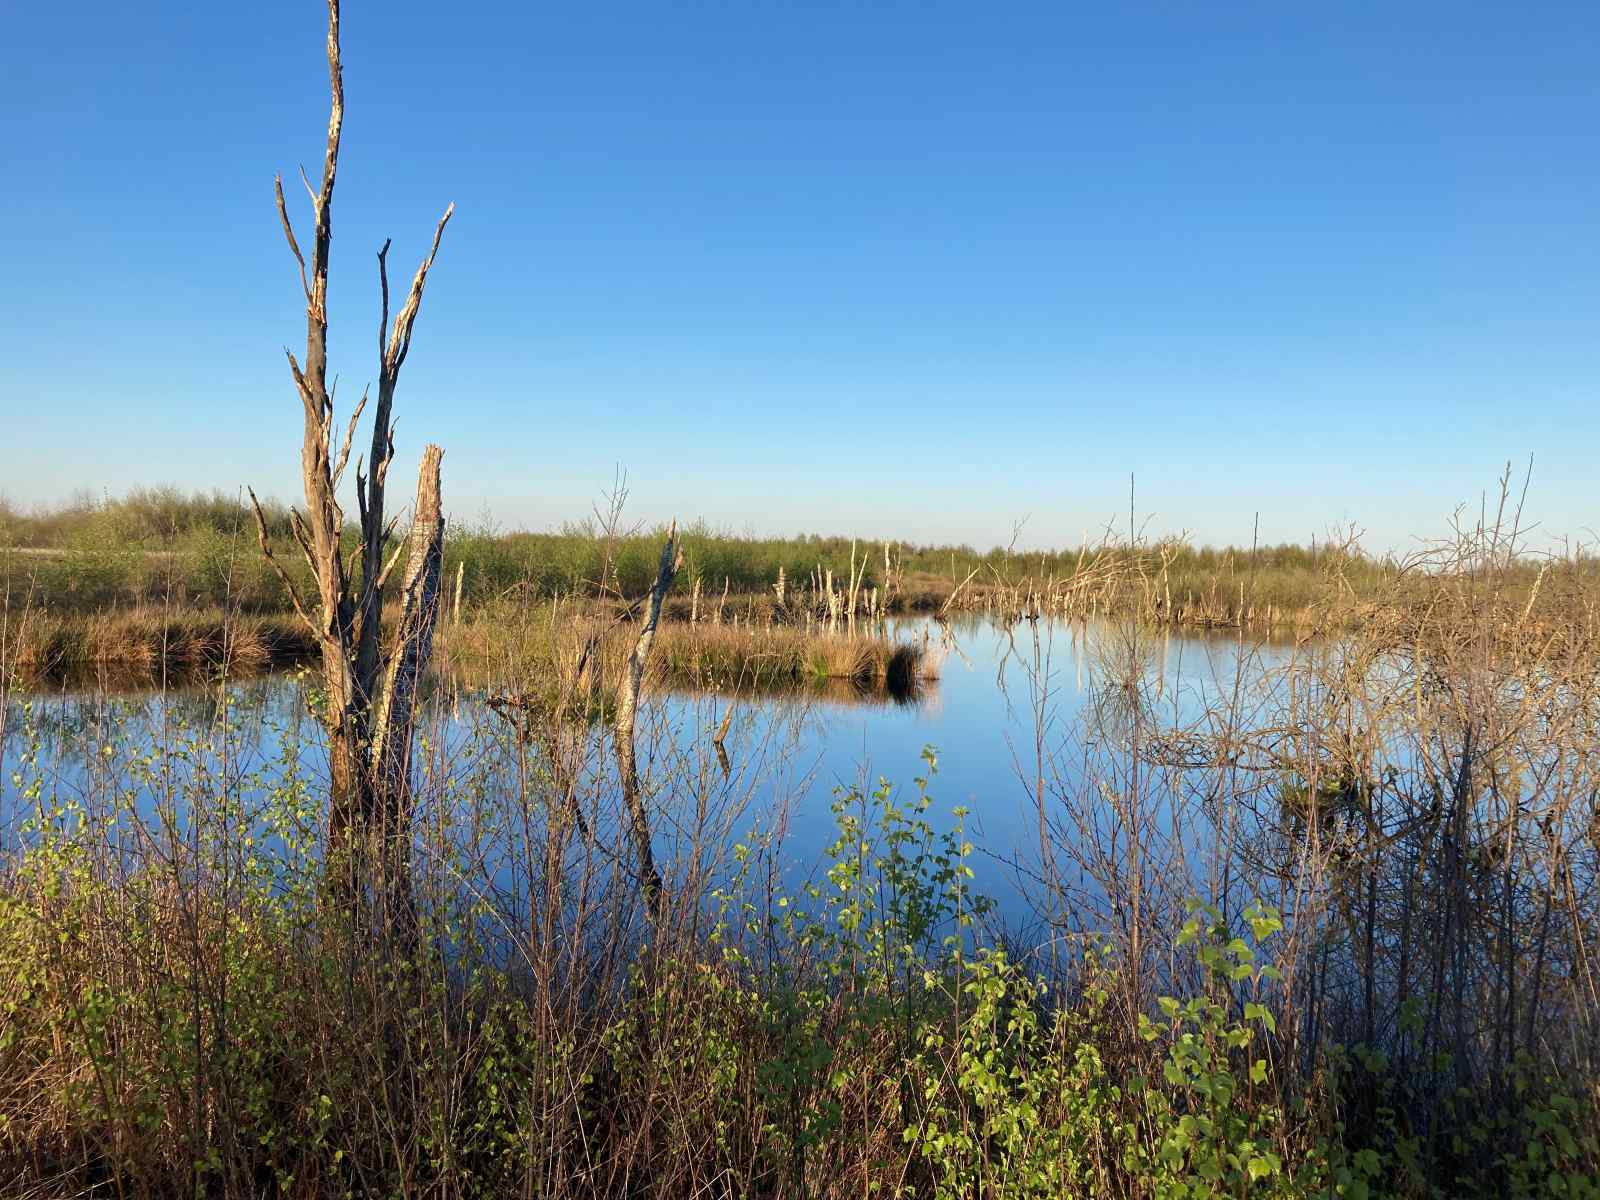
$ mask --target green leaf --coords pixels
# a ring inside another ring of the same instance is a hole
[[[1276,1032],[1275,1016],[1264,1006],[1253,1002],[1248,1002],[1245,1006],[1245,1020],[1250,1021],[1257,1021],[1264,1026],[1271,1032]]]

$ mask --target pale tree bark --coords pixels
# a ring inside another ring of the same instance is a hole
[[[387,907],[386,922],[406,943],[415,941],[417,923],[410,878],[411,794],[411,765],[419,685],[430,659],[441,602],[441,579],[444,524],[441,502],[440,475],[441,448],[431,444],[425,447],[419,474],[407,566],[401,589],[401,613],[371,721],[370,767],[378,809],[376,837],[383,847],[378,865],[379,893]]]
[[[426,446],[419,475],[407,567],[401,590],[401,614],[372,719],[373,735],[371,749],[373,773],[382,795],[392,801],[403,797],[409,780],[418,687],[429,661],[439,613],[444,525],[441,503],[440,464],[443,452],[437,445]],[[389,813],[385,821],[404,814]]]
[[[331,237],[331,211],[344,113],[339,0],[328,0],[327,57],[332,98],[321,184],[315,189],[301,172],[314,210],[309,264],[298,243],[284,197],[281,176],[275,180],[276,205],[288,245],[298,265],[307,307],[307,340],[303,365],[290,350],[285,352],[303,411],[301,470],[306,510],[291,509],[291,529],[316,583],[316,598],[302,597],[270,546],[259,503],[256,507],[259,542],[299,614],[316,634],[320,653],[330,777],[329,850],[336,857],[347,853],[357,842],[383,835],[407,809],[409,750],[399,752],[397,738],[410,738],[416,679],[427,666],[438,599],[438,556],[443,524],[439,512],[439,450],[430,446],[423,459],[402,630],[387,665],[381,653],[383,592],[401,549],[388,553],[394,525],[385,518],[385,482],[394,453],[391,410],[401,367],[407,355],[424,288],[454,206],[447,207],[435,230],[430,251],[413,278],[404,302],[389,329],[388,243],[377,253],[381,299],[378,393],[367,476],[360,457],[355,468],[360,540],[348,562],[343,554],[344,513],[337,496],[367,394],[356,404],[335,451],[334,396],[327,375],[327,292]],[[383,702],[381,720],[374,722],[381,681],[398,679]]]
[[[615,716],[614,739],[624,803],[635,846],[640,887],[647,901],[647,910],[655,917],[663,894],[662,879],[654,861],[650,828],[638,777],[635,743],[635,729],[638,705],[646,667],[659,622],[663,601],[683,563],[681,544],[674,521],[661,552],[657,576],[649,596],[643,623],[627,664]]]

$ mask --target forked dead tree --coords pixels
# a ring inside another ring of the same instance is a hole
[[[276,204],[288,245],[297,262],[307,305],[307,340],[304,363],[286,349],[290,371],[303,408],[302,472],[306,511],[291,509],[291,529],[315,580],[317,597],[308,601],[273,554],[260,504],[255,504],[260,545],[302,619],[312,628],[319,643],[330,770],[329,847],[334,856],[347,855],[357,843],[375,840],[402,849],[409,822],[410,753],[417,682],[428,664],[437,614],[443,526],[440,499],[440,448],[427,445],[421,463],[399,627],[386,657],[383,651],[381,625],[386,586],[404,545],[388,550],[395,524],[385,518],[385,480],[394,455],[392,405],[400,371],[408,353],[425,286],[454,206],[447,207],[435,230],[431,246],[391,324],[386,240],[377,257],[381,302],[377,404],[372,427],[370,460],[358,456],[355,473],[360,538],[347,552],[344,543],[344,513],[337,496],[367,394],[355,406],[340,442],[335,442],[334,397],[327,378],[327,292],[333,198],[343,117],[339,0],[328,0],[327,56],[331,91],[331,109],[320,189],[301,174],[313,204],[314,226],[308,263],[296,237],[279,176],[275,181]]]

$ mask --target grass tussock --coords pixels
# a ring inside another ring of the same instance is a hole
[[[865,628],[853,633],[789,625],[666,621],[659,628],[649,667],[650,677],[659,685],[736,694],[759,694],[837,682],[905,697],[938,677],[938,649],[921,640],[900,640]],[[550,604],[491,606],[439,631],[441,660],[462,671],[492,674],[533,689],[574,691],[590,680],[602,687],[617,676],[637,634],[636,624],[585,604],[569,601]]]
[[[7,616],[0,648],[0,664],[24,676],[64,676],[89,667],[111,667],[132,676],[159,678],[163,673],[248,672],[296,662],[313,652],[313,639],[297,617],[243,615],[221,610],[184,611],[167,606],[60,615],[30,610]]]
[[[666,678],[702,688],[754,689],[832,680],[910,692],[930,676],[924,673],[925,649],[920,642],[898,641],[881,635],[814,632],[783,626],[749,628],[724,626],[675,624],[664,627],[658,649]]]

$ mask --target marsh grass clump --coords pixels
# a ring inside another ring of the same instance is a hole
[[[96,667],[113,668],[126,675],[158,679],[165,673],[194,674],[209,671],[245,672],[292,664],[309,655],[313,644],[302,626],[288,617],[256,616],[220,609],[189,610],[170,606],[151,606],[58,616],[50,611],[26,610],[13,614],[6,623],[1,661],[22,675],[58,678]]]
[[[659,630],[649,671],[657,682],[695,690],[753,694],[845,680],[858,687],[907,696],[936,675],[935,660],[922,642],[895,639],[866,627],[852,634],[780,624],[664,621]],[[615,678],[629,646],[633,623],[591,605],[570,601],[495,606],[440,631],[441,651],[451,663],[465,670],[511,676],[512,685],[530,691],[569,692]]]
[[[846,681],[862,687],[885,687],[904,693],[921,685],[922,646],[870,632],[855,633],[811,632],[790,626],[734,627],[701,624],[664,626],[661,645],[664,663],[671,679],[703,688],[724,681],[734,688],[776,686],[814,681]]]

